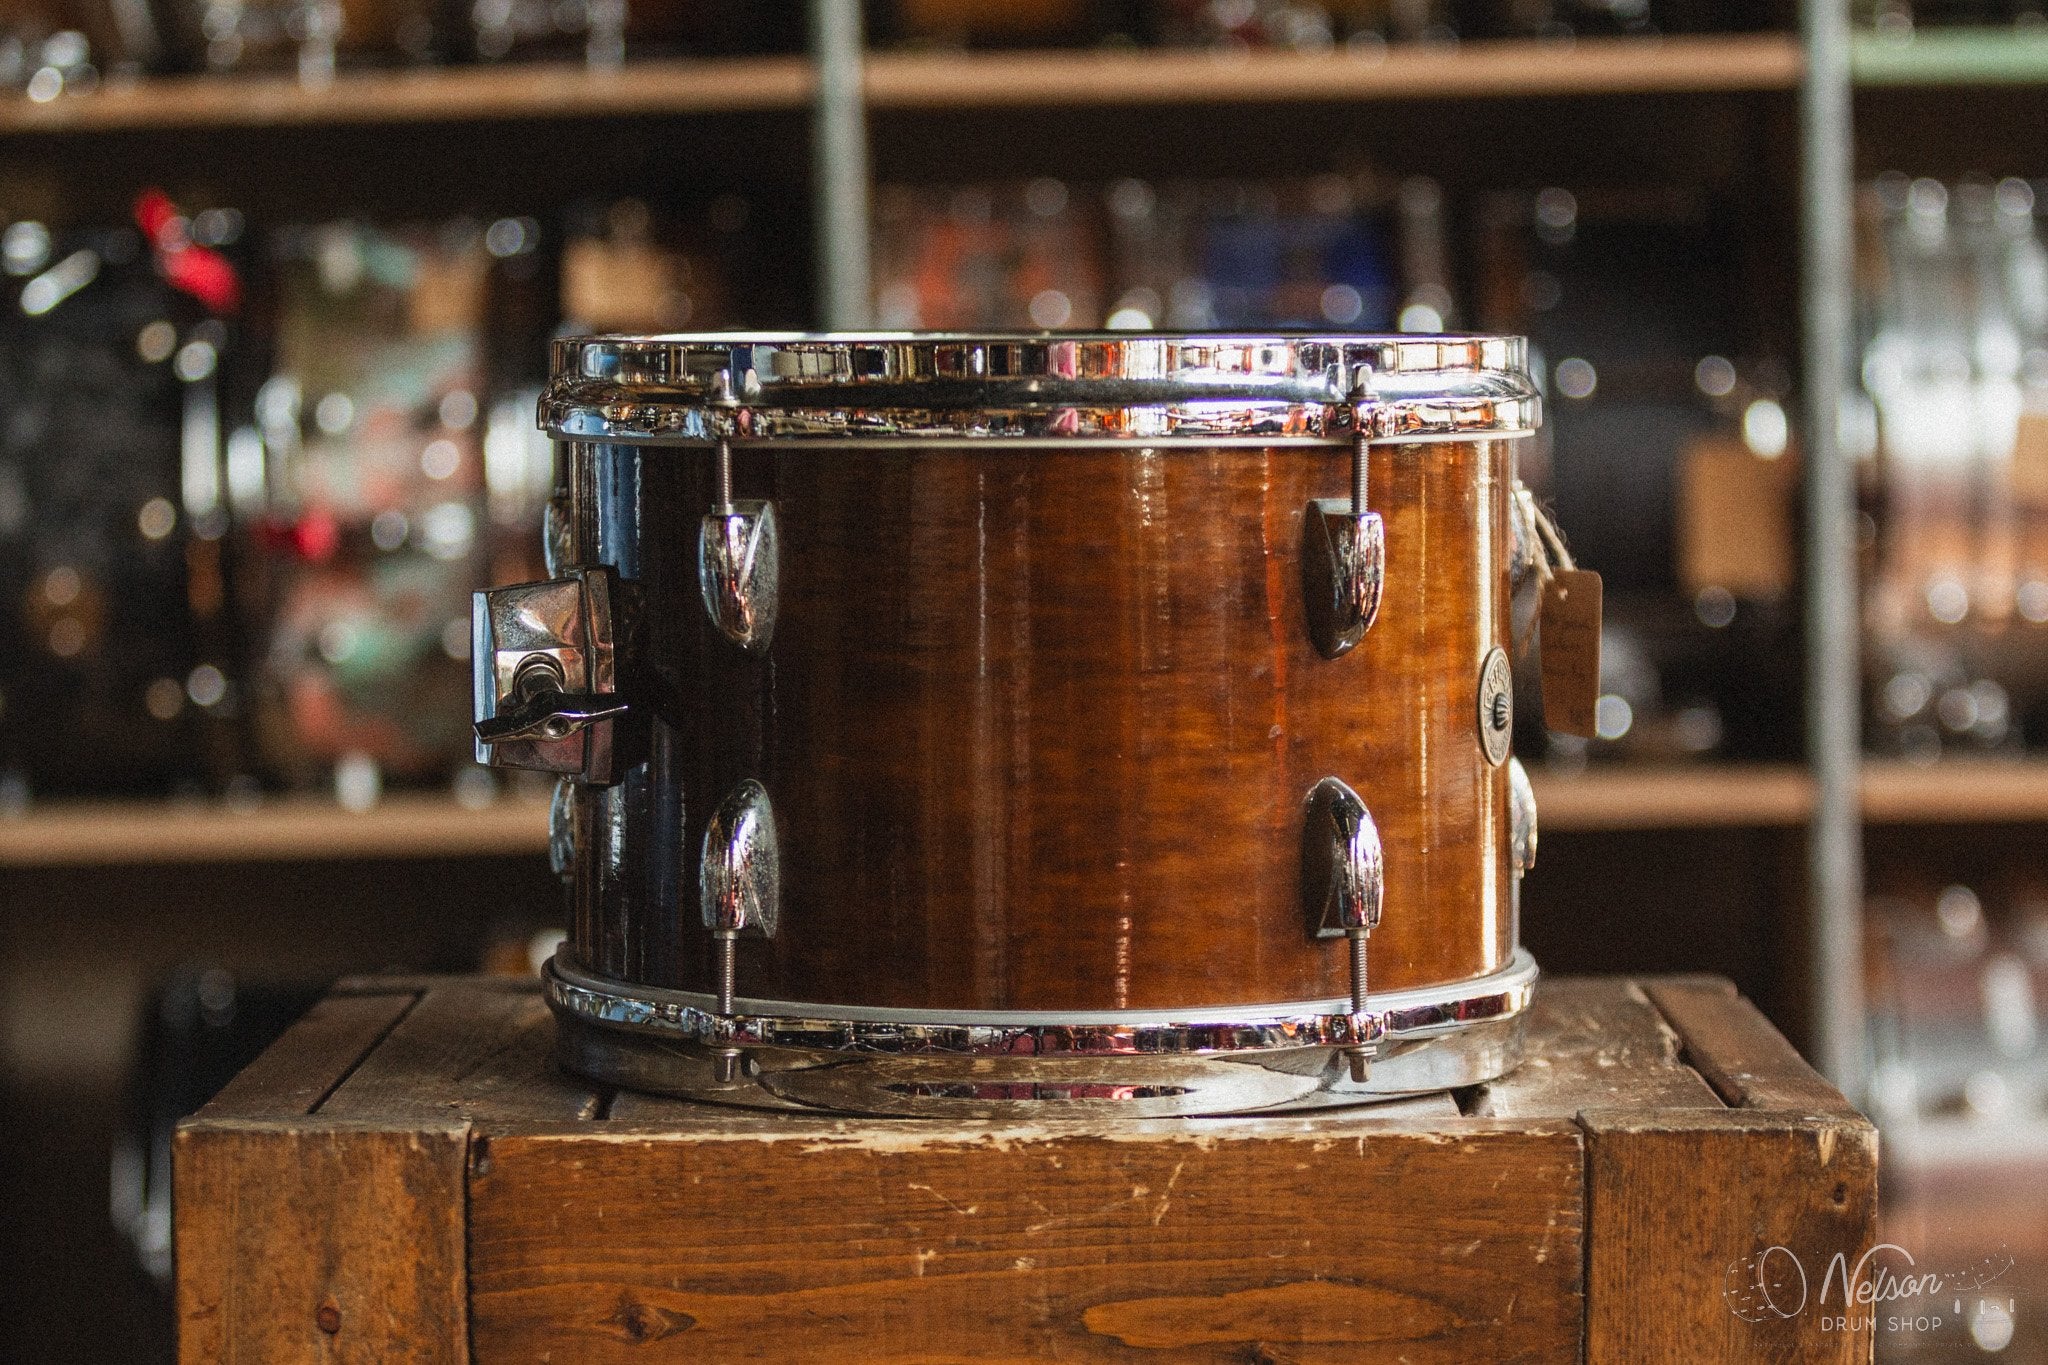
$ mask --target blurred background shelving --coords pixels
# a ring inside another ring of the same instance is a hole
[[[540,857],[546,853],[547,800],[510,794],[479,805],[441,794],[405,793],[357,809],[320,795],[293,795],[233,803],[196,799],[50,803],[0,820],[0,868],[65,868],[468,857]],[[1797,829],[1813,814],[1814,789],[1803,768],[1788,763],[1676,766],[1628,765],[1576,773],[1537,772],[1534,779],[1546,835],[1721,829]],[[1995,760],[1953,760],[1931,767],[1892,762],[1871,763],[1863,774],[1863,818],[1872,826],[2048,824],[2048,764]]]
[[[1005,52],[877,54],[865,67],[865,103],[875,110],[1142,104],[1216,105],[1794,89],[1801,67],[1798,45],[1786,34],[1502,40],[1417,52]],[[292,76],[203,75],[135,78],[40,104],[22,98],[0,106],[0,132],[83,133],[139,129],[605,118],[806,108],[814,92],[812,68],[800,57],[640,61],[617,69],[490,67],[351,72],[311,88]]]
[[[1554,741],[1523,715],[1545,838],[1524,896],[1524,936],[1549,971],[1724,971],[1891,1127],[1901,1222],[1932,1240],[1982,1180],[2013,1181],[2048,1124],[2037,1003],[2048,982],[2034,869],[2048,863],[2048,668],[2030,653],[2048,603],[2025,597],[2032,501],[1999,493],[2034,457],[1983,438],[1965,454],[1964,514],[2022,530],[1955,553],[2003,566],[2005,587],[1879,619],[1956,540],[1915,496],[1907,414],[1964,396],[1869,388],[1872,337],[2006,328],[2018,412],[2032,410],[2030,267],[2048,202],[2036,129],[2048,44],[2032,17],[1867,1],[1850,17],[1824,0],[1500,0],[1061,0],[1007,7],[911,0],[770,7],[649,1],[438,6],[161,0],[152,48],[94,4],[0,10],[0,418],[0,707],[0,1132],[38,1132],[0,1165],[25,1233],[0,1230],[0,1260],[39,1268],[0,1283],[0,1332],[41,1360],[163,1357],[165,1317],[126,1243],[159,1271],[163,1249],[128,1085],[170,1054],[231,1066],[227,1037],[282,1018],[326,976],[381,967],[527,970],[562,913],[545,851],[545,793],[487,779],[463,759],[460,615],[468,588],[532,572],[547,454],[524,433],[545,340],[559,329],[832,325],[1486,328],[1534,337],[1552,422],[1522,464],[1586,563],[1607,573],[1611,608],[1600,739]],[[1882,1342],[1899,1360],[1987,1350],[1999,1323],[1980,1312],[1967,1337]],[[2048,1291],[2018,1312],[2004,1358],[2047,1360]],[[1906,324],[1882,302],[1894,280],[1921,282]],[[2023,268],[1984,267],[1987,223]],[[118,1173],[120,1238],[103,1213],[108,1166]],[[106,1333],[80,1342],[81,1284]],[[83,558],[63,524],[120,549]]]

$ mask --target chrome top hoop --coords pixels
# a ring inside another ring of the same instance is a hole
[[[631,443],[798,441],[810,445],[959,440],[1327,444],[1350,440],[1354,408],[1350,376],[1371,367],[1382,428],[1376,442],[1520,436],[1538,427],[1540,407],[1522,338],[1505,336],[1175,335],[1120,333],[963,336],[928,334],[736,334],[578,338],[555,342],[551,380],[538,407],[541,427],[563,439]]]

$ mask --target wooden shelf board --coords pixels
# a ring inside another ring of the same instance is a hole
[[[1700,765],[1693,766],[1592,768],[1574,774],[1532,769],[1541,832],[1793,826],[1805,822],[1812,808],[1812,782],[1803,769],[1793,765]]]
[[[638,62],[610,73],[575,66],[539,64],[344,73],[329,86],[309,89],[290,76],[205,76],[158,78],[113,84],[96,91],[37,104],[19,96],[0,100],[0,133],[113,131],[128,129],[410,123],[801,109],[812,96],[811,66],[801,57]]]
[[[1533,770],[1542,830],[1610,830],[1799,825],[1811,815],[1814,793],[1810,777],[1798,765],[1730,765],[1692,767],[1591,769],[1575,775]],[[1873,825],[2018,823],[2048,821],[2048,760],[1949,759],[1929,766],[1873,759],[1863,766],[1862,797],[1864,820]]]
[[[989,53],[875,53],[866,64],[870,106],[880,110],[1297,102],[1792,89],[1802,66],[1795,38],[1785,34],[1483,42],[1313,54],[1170,49]],[[811,65],[801,56],[634,62],[613,73],[549,64],[346,72],[326,87],[308,88],[289,75],[193,76],[128,81],[38,104],[19,96],[0,99],[0,133],[75,133],[161,128],[365,125],[802,109],[815,88]]]
[[[273,800],[245,810],[214,803],[140,802],[42,806],[18,817],[0,820],[0,868],[479,856],[538,853],[546,848],[547,802],[509,797],[479,809],[464,808],[447,796],[396,796],[362,812],[347,811],[331,801],[303,798]]]
[[[1865,764],[1863,786],[1865,819],[1874,824],[2026,822],[2048,820],[2048,760],[1949,759],[1932,765],[1917,765],[1895,760],[1875,761]]]
[[[1397,46],[1374,52],[1306,53],[1164,49],[1009,53],[877,54],[867,64],[869,106],[882,110],[1032,106],[1327,102],[1520,96],[1786,90],[1796,87],[1803,65],[1796,39],[1786,33],[1705,37],[1619,38]]]
[[[481,809],[464,808],[446,796],[402,795],[359,813],[314,797],[277,799],[244,810],[216,803],[132,802],[38,806],[19,817],[0,819],[0,868],[537,855],[546,849],[546,802],[509,796]],[[1700,764],[1691,766],[1594,768],[1578,773],[1532,770],[1544,833],[1715,828],[1788,828],[1803,824],[1811,813],[1814,787],[1803,769],[1795,765]],[[2048,822],[2048,761],[1952,760],[1929,767],[1884,760],[1865,765],[1864,811],[1871,824]]]

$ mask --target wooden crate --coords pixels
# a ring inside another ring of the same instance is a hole
[[[1725,982],[1703,978],[1546,980],[1536,994],[1528,1062],[1505,1082],[1442,1096],[1311,1116],[1015,1126],[755,1114],[591,1088],[553,1069],[551,1021],[531,983],[446,978],[346,982],[178,1133],[175,1180],[180,1351],[185,1362],[248,1361],[1449,1361],[1868,1360],[1873,1333],[1830,1330],[1818,1298],[1829,1259],[1873,1243],[1876,1193],[1875,1133]],[[1785,1257],[1796,1257],[1811,1286],[1802,1308]]]

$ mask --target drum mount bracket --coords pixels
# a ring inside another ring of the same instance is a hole
[[[472,657],[476,759],[485,765],[551,772],[593,783],[610,782],[616,769],[617,725],[630,709],[617,680],[620,583],[609,569],[585,567],[553,580],[494,588],[474,594],[472,616]]]

